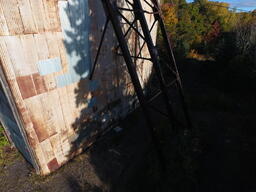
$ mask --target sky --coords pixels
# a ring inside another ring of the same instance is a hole
[[[210,0],[212,1],[216,1],[229,3],[230,5],[230,7],[236,7],[234,8],[242,9],[246,11],[251,11],[255,9],[256,9],[256,0]],[[187,2],[191,2],[194,0],[187,0]]]

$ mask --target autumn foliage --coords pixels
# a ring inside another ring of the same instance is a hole
[[[188,3],[184,0],[165,0],[162,5],[162,11],[171,42],[177,57],[182,58],[196,54],[200,55],[204,55],[208,58],[213,58],[218,59],[223,58],[223,53],[229,54],[232,59],[235,53],[241,55],[246,55],[255,48],[254,46],[256,42],[255,37],[253,40],[253,35],[255,36],[256,11],[247,13],[240,12],[229,8],[230,5],[227,3],[204,0],[195,0],[191,3]],[[246,51],[241,51],[242,46]]]

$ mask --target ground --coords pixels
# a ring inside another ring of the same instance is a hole
[[[45,177],[37,176],[34,171],[20,156],[9,162],[0,167],[0,191],[12,192],[28,191],[94,192],[112,191],[123,192],[147,191],[202,192],[256,192],[255,178],[256,174],[256,143],[255,118],[256,112],[255,103],[255,85],[249,80],[226,72],[225,67],[213,62],[202,62],[190,60],[180,63],[186,97],[189,107],[194,130],[179,130],[176,136],[170,133],[168,123],[157,114],[155,114],[154,123],[159,130],[158,135],[161,142],[161,147],[166,165],[165,170],[161,171],[161,165],[157,154],[149,140],[147,128],[139,109],[120,123],[121,131],[112,130],[100,139],[90,148],[52,175]]]

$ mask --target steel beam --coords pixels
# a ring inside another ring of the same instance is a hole
[[[148,105],[145,95],[144,95],[142,87],[139,80],[137,72],[130,53],[127,42],[126,42],[118,16],[118,9],[115,3],[115,1],[111,0],[101,0],[107,17],[109,18],[111,22],[121,50],[124,59],[129,73],[136,93],[142,109],[149,131],[150,135],[160,159],[163,170],[165,166],[165,161],[161,151],[160,146],[154,131],[153,122],[151,118],[149,109],[147,105]]]
[[[168,116],[172,125],[174,126],[173,121],[174,123],[174,116],[173,111],[168,94],[168,89],[167,89],[163,74],[160,63],[159,62],[159,57],[158,52],[155,46],[154,45],[150,32],[150,30],[144,14],[141,10],[143,10],[141,3],[139,0],[135,0],[133,1],[134,3],[135,15],[140,22],[142,29],[144,35],[145,41],[148,47],[148,51],[149,51],[156,74],[160,84],[160,87],[162,91],[166,108],[168,112]]]

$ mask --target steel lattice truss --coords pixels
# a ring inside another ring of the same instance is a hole
[[[187,128],[191,127],[190,119],[188,113],[187,107],[185,103],[181,80],[173,52],[163,20],[160,7],[157,0],[123,0],[124,4],[122,6],[118,0],[102,0],[103,5],[107,19],[105,24],[92,70],[89,78],[92,79],[94,73],[104,40],[106,32],[110,23],[111,23],[118,41],[118,44],[116,48],[116,54],[123,57],[129,73],[136,93],[151,132],[153,132],[151,112],[152,109],[169,118],[171,124],[174,128],[178,124]],[[152,89],[150,96],[146,95],[142,87],[139,75],[137,63],[138,60],[143,60],[152,62],[156,81],[156,84],[152,86],[157,88]],[[163,39],[165,52],[167,56],[167,61],[164,61],[156,44],[153,40],[151,32],[157,25],[158,27]],[[171,98],[172,92],[178,93],[179,101],[180,99],[184,118],[180,122],[175,116],[173,109],[173,102]],[[166,109],[164,111],[150,104],[160,96],[163,98],[164,105]],[[135,33],[138,38],[135,44],[135,51],[130,49],[128,40],[131,33]],[[154,20],[150,27],[145,16],[146,14],[151,15]],[[145,10],[142,5],[142,3],[147,5],[150,10]],[[145,49],[149,50],[147,56],[142,53]],[[127,13],[131,14],[131,18],[126,16]]]

